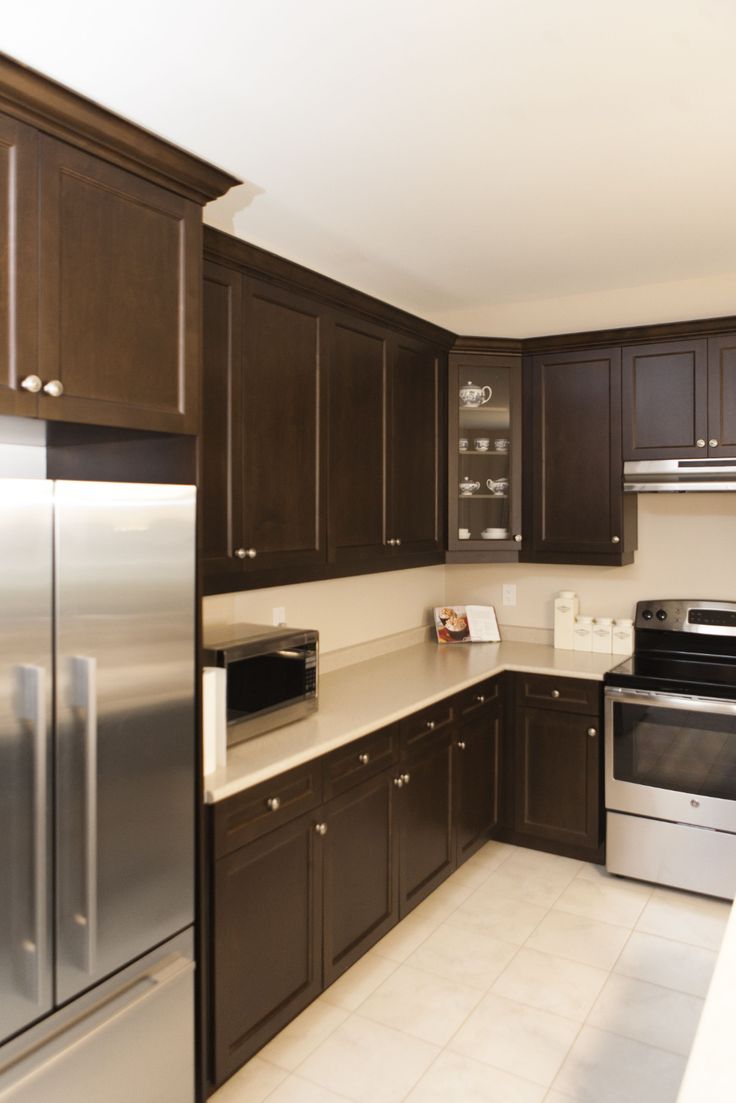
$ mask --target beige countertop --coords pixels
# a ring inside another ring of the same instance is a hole
[[[214,803],[326,753],[491,676],[507,670],[600,680],[606,671],[621,662],[624,656],[560,650],[545,645],[513,642],[441,646],[431,641],[333,671],[321,677],[319,710],[310,717],[258,737],[228,750],[227,765],[205,776],[205,801]]]

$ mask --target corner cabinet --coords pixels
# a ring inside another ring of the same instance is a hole
[[[453,562],[509,561],[518,559],[522,543],[521,510],[521,357],[519,353],[506,353],[453,351],[449,358],[448,415],[448,536],[446,561]]]
[[[621,565],[632,562],[637,543],[636,496],[623,494],[623,473],[621,415],[621,351],[620,347],[541,353],[525,359],[525,427],[524,500],[526,536],[522,560],[534,562]]]

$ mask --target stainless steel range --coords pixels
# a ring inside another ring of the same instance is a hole
[[[670,599],[639,602],[636,610],[634,654],[605,676],[605,739],[607,834],[607,868],[611,872],[731,899],[736,895],[736,602]]]

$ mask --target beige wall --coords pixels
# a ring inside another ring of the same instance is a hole
[[[298,627],[317,628],[320,632],[321,651],[325,653],[410,630],[429,623],[430,609],[444,602],[445,568],[440,566],[384,573],[215,596],[204,599],[204,627],[220,624],[247,622],[271,624],[273,607],[284,606],[287,624]]]
[[[736,600],[736,494],[660,494],[638,495],[639,547],[634,564],[619,568],[513,564],[486,566],[457,566],[446,568],[446,601],[495,604],[500,624],[549,629],[552,625],[552,599],[559,589],[574,589],[581,598],[581,611],[589,615],[631,616],[636,601],[643,598],[690,597]],[[511,582],[517,585],[517,606],[502,606],[502,584]]]
[[[639,548],[634,565],[612,568],[515,564],[432,567],[216,596],[204,599],[205,625],[249,622],[272,624],[272,608],[285,606],[287,624],[320,629],[323,654],[428,625],[433,605],[469,602],[496,605],[500,625],[548,630],[552,625],[552,600],[558,589],[573,588],[580,595],[582,612],[592,615],[631,616],[637,599],[652,597],[705,597],[736,600],[736,494],[639,495]],[[502,584],[509,582],[517,585],[517,606],[502,606]]]

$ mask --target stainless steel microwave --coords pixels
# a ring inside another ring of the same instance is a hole
[[[204,635],[204,665],[224,668],[227,727],[227,745],[231,746],[304,717],[318,708],[318,667],[319,635],[318,631],[249,624],[237,624],[225,631],[221,628]]]

